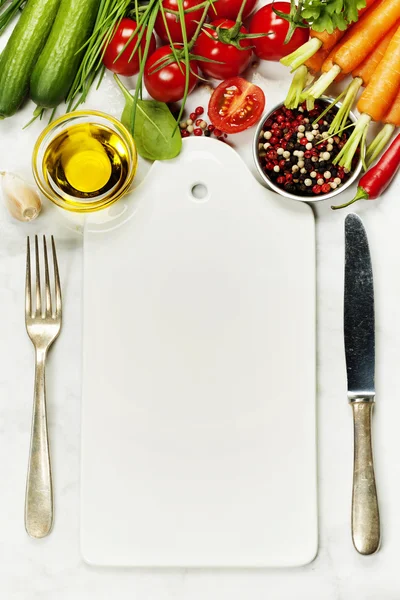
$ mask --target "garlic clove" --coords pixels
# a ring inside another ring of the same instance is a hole
[[[40,197],[38,191],[28,184],[20,177],[12,173],[4,172],[0,172],[1,180],[1,187],[4,201],[11,215],[17,220],[27,222],[34,220],[39,215],[42,206]]]

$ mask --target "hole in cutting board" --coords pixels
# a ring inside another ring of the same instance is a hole
[[[206,200],[208,196],[208,189],[206,185],[202,183],[197,183],[192,186],[191,190],[191,194],[192,196],[196,201],[201,202]]]

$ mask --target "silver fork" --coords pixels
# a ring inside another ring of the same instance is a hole
[[[51,239],[54,269],[54,304],[51,292],[46,239],[43,235],[43,245],[45,280],[44,302],[42,298],[38,237],[35,236],[35,289],[32,293],[30,243],[29,236],[27,240],[26,291],[25,306],[26,329],[35,349],[35,379],[31,439],[25,502],[25,525],[27,533],[34,538],[42,538],[50,533],[53,522],[53,496],[46,412],[45,367],[47,353],[50,347],[60,333],[62,317],[61,291],[55,244],[53,235]]]

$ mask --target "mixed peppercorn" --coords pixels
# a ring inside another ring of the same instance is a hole
[[[349,170],[333,164],[334,159],[346,142],[353,129],[352,126],[340,135],[331,136],[328,132],[332,121],[337,111],[335,106],[324,116],[319,117],[327,106],[321,102],[316,102],[313,110],[307,111],[305,103],[294,110],[288,109],[283,106],[273,113],[265,122],[259,136],[258,151],[259,161],[266,176],[279,187],[292,194],[303,196],[311,196],[329,193],[344,184],[351,174]],[[360,156],[358,151],[353,160],[352,169],[356,166]],[[345,126],[353,125],[349,119]]]
[[[214,135],[218,140],[223,141],[227,138],[227,134],[218,129],[212,124],[208,124],[201,116],[204,112],[204,107],[199,106],[190,115],[189,119],[185,120],[180,123],[181,136],[184,138],[191,136],[189,135],[201,136],[203,135],[207,137]]]

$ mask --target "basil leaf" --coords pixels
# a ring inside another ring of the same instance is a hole
[[[144,100],[138,99],[136,106],[136,113],[134,130],[133,135],[138,153],[141,157],[151,160],[165,160],[172,159],[180,153],[182,146],[182,140],[179,128],[167,105],[164,103],[153,100]],[[118,84],[125,97],[125,107],[121,117],[121,121],[130,131],[132,120],[132,114],[134,107],[134,98],[123,85],[119,78],[115,77]]]
[[[182,139],[175,120],[166,104],[153,100],[142,100],[138,99],[137,103],[135,124],[134,131],[134,137],[139,155],[152,160],[164,160],[173,158],[180,153],[182,146]]]

